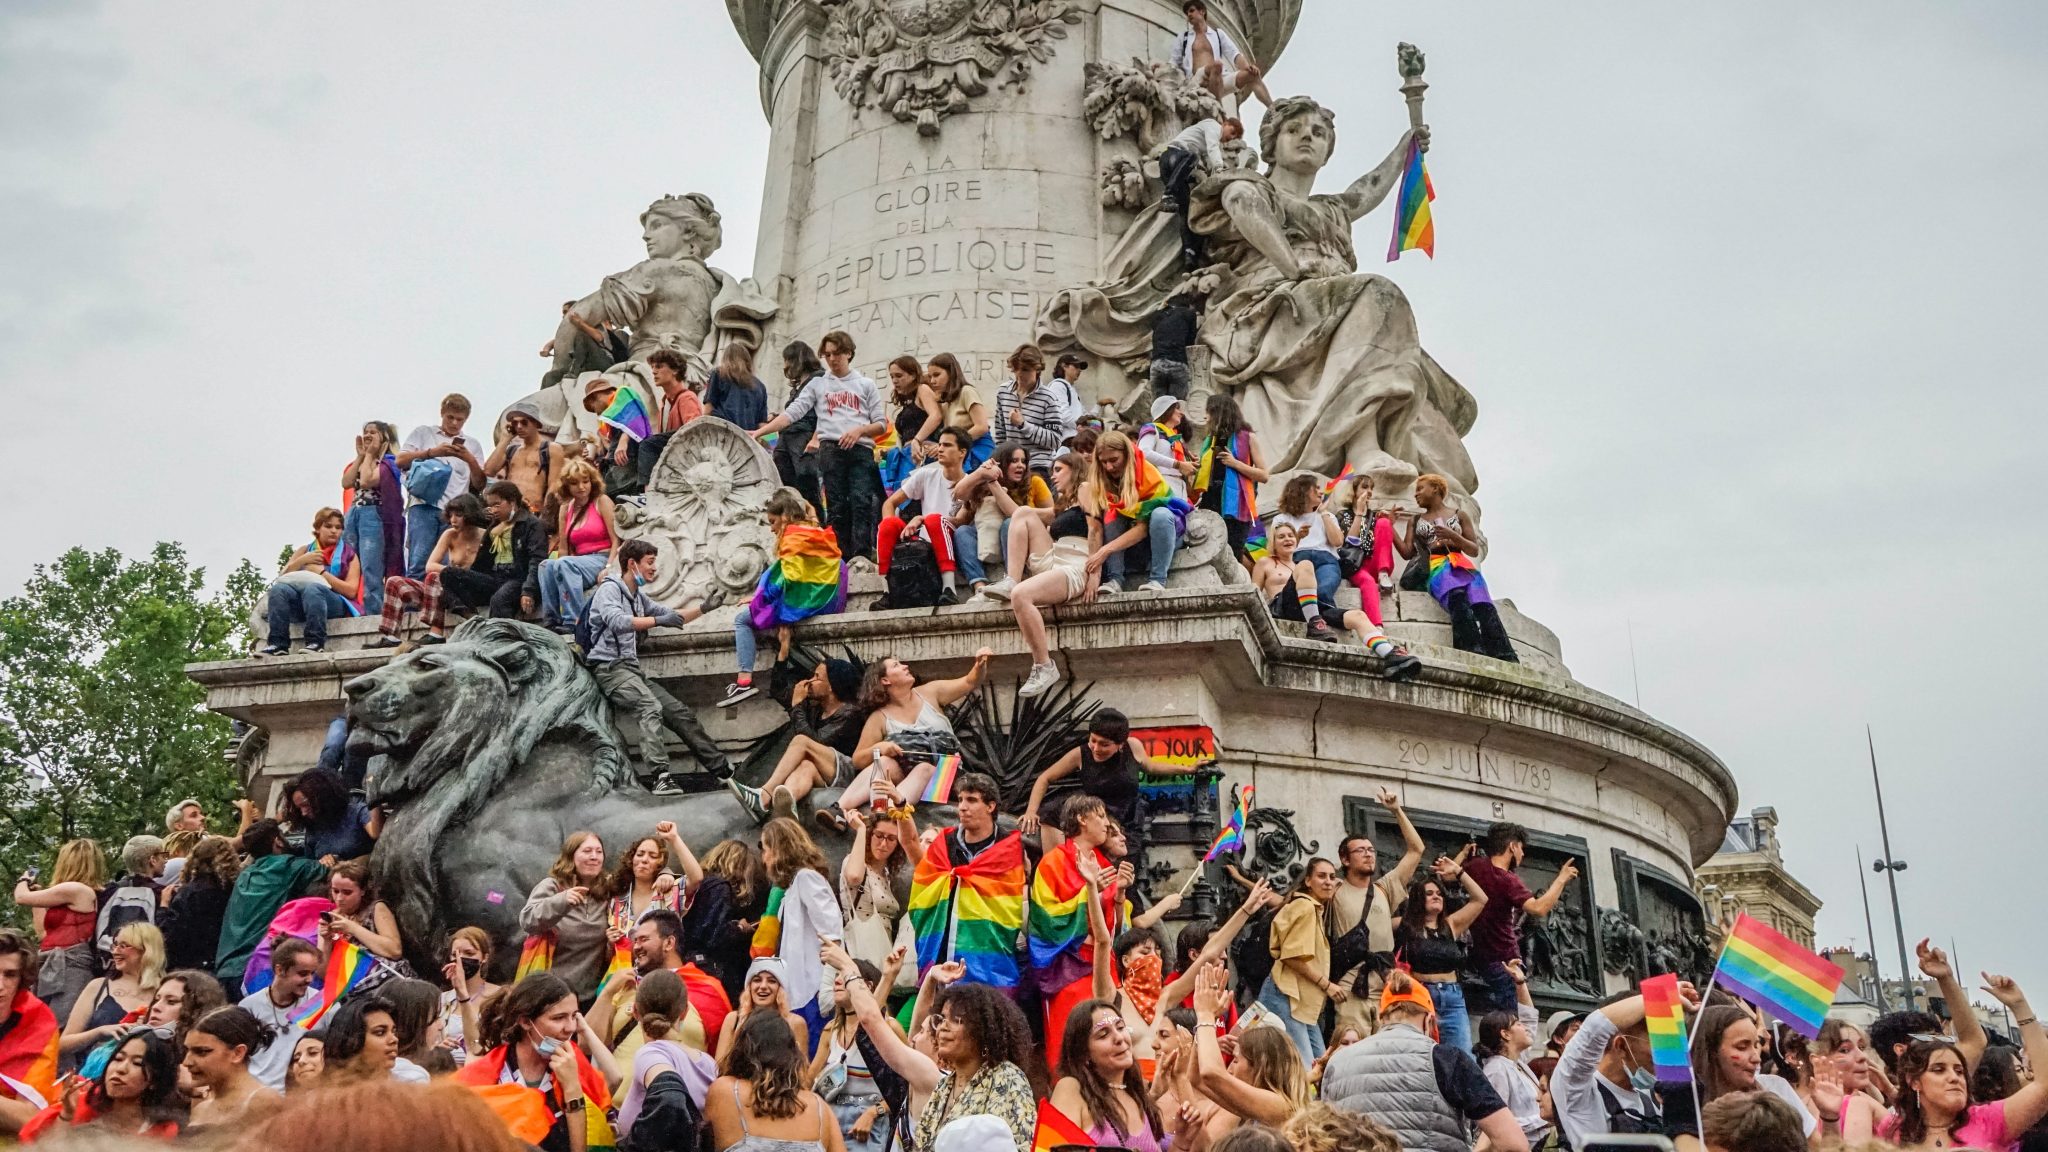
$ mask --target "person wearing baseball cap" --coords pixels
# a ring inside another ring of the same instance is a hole
[[[1081,398],[1078,383],[1081,376],[1090,366],[1090,361],[1072,352],[1061,355],[1056,361],[1049,385],[1061,408],[1061,417],[1064,427],[1063,441],[1071,441],[1088,409]]]
[[[1327,1061],[1322,1082],[1322,1098],[1336,1108],[1368,1116],[1397,1135],[1401,1148],[1445,1152],[1469,1152],[1473,1126],[1487,1137],[1493,1149],[1527,1151],[1529,1144],[1511,1111],[1483,1075],[1471,1053],[1436,1042],[1437,1016],[1429,991],[1406,972],[1389,973],[1381,993],[1379,1012],[1380,1030],[1372,1036],[1336,1051]]]
[[[1184,434],[1186,421],[1184,404],[1173,395],[1160,395],[1153,398],[1150,409],[1151,421],[1140,429],[1137,439],[1138,450],[1156,467],[1175,496],[1182,499],[1188,499],[1187,483],[1197,470],[1196,452],[1186,443]]]
[[[1561,1010],[1548,1016],[1543,1028],[1543,1034],[1546,1039],[1550,1057],[1561,1056],[1564,1049],[1585,1019],[1585,1014]]]

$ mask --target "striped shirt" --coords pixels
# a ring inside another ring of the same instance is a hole
[[[998,440],[1017,439],[1024,441],[1028,449],[1028,466],[1034,470],[1049,470],[1067,434],[1063,414],[1062,398],[1042,380],[1028,395],[1020,395],[1016,381],[1005,380],[998,390],[995,435]],[[1012,423],[1011,414],[1021,410],[1023,420],[1021,427]]]

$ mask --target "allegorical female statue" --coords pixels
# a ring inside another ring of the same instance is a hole
[[[1236,168],[1207,177],[1190,195],[1190,225],[1208,239],[1209,257],[1225,273],[1202,313],[1200,337],[1211,352],[1211,383],[1235,394],[1277,471],[1305,468],[1334,476],[1346,464],[1376,477],[1379,492],[1399,492],[1420,472],[1438,472],[1469,493],[1478,481],[1461,439],[1477,417],[1476,401],[1421,348],[1409,301],[1390,279],[1358,272],[1351,227],[1397,188],[1410,140],[1419,129],[1404,134],[1384,161],[1339,194],[1316,194],[1312,190],[1335,145],[1334,115],[1311,99],[1296,97],[1276,101],[1260,126],[1260,150],[1268,166],[1264,172]],[[1169,219],[1154,207],[1141,216],[1108,260],[1109,282],[1057,293],[1041,314],[1038,335],[1049,347],[1076,342],[1107,359],[1144,355],[1151,313],[1177,280],[1174,255],[1159,243]]]

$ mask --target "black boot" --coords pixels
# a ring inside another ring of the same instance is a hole
[[[1476,619],[1479,636],[1478,651],[1493,658],[1512,663],[1519,663],[1518,657],[1511,643],[1495,605],[1489,602],[1470,606],[1470,611]]]
[[[1480,628],[1466,592],[1462,588],[1451,593],[1445,606],[1450,616],[1453,646],[1459,651],[1480,652]]]

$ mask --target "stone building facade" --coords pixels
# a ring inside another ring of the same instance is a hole
[[[1738,911],[1771,926],[1807,948],[1814,947],[1815,917],[1822,905],[1821,899],[1785,868],[1777,832],[1778,818],[1774,808],[1760,807],[1730,822],[1721,847],[1696,871],[1696,880],[1711,910],[1718,906],[1729,920]]]

